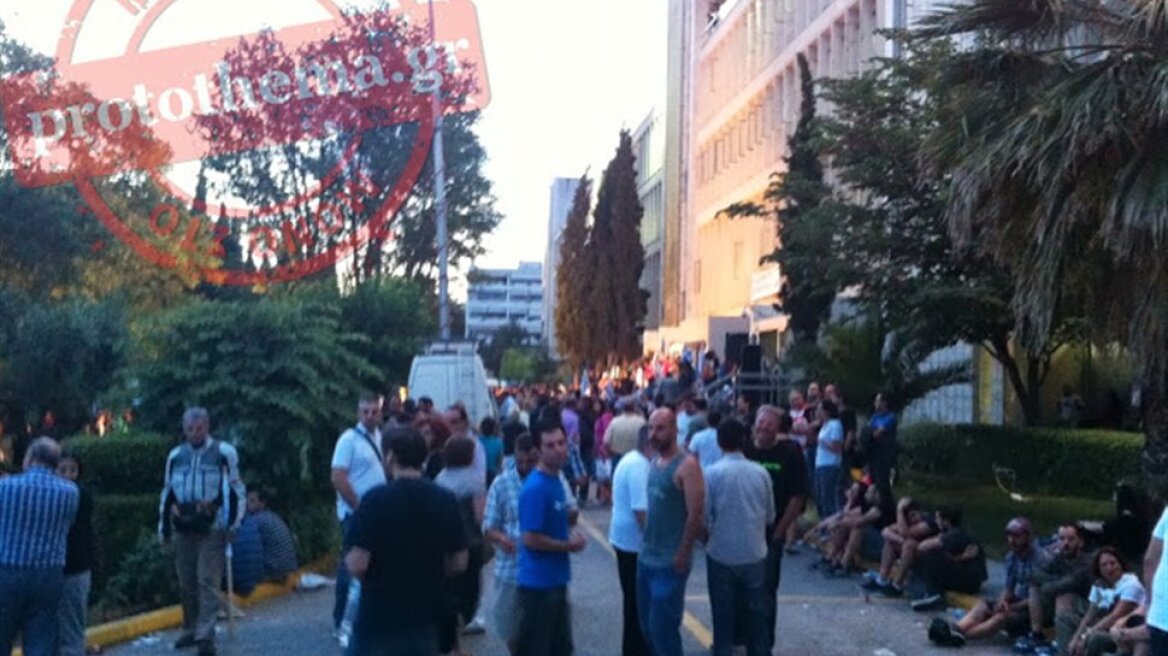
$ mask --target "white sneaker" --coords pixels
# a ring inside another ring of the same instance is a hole
[[[467,635],[479,635],[486,632],[486,628],[484,620],[477,616],[462,629],[462,634]]]

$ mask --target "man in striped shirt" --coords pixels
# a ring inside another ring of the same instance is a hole
[[[63,588],[63,572],[66,555],[66,538],[79,506],[79,491],[75,484],[55,474],[61,452],[59,445],[52,438],[40,437],[30,445],[26,454],[23,474],[0,479],[0,654],[9,654],[17,632],[23,633],[23,653],[29,656],[55,656],[58,649],[57,613]]]

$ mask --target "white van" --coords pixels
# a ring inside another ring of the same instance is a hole
[[[411,365],[408,383],[408,395],[415,400],[425,397],[432,399],[437,410],[444,410],[460,400],[464,403],[475,431],[481,420],[487,417],[498,419],[496,405],[488,387],[486,372],[474,342],[436,342],[414,358]]]

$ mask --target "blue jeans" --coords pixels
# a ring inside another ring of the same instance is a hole
[[[345,562],[345,558],[347,554],[349,533],[354,516],[350,514],[341,522],[342,546],[336,575],[335,596],[333,613],[334,629],[339,630],[346,615],[346,608],[350,590],[350,578]]]
[[[63,590],[58,613],[59,639],[59,656],[85,656],[86,652],[85,636],[87,604],[91,583],[91,572],[87,571],[63,577]]]
[[[816,468],[814,479],[815,501],[820,519],[824,519],[839,512],[840,498],[840,482],[841,470],[840,466],[825,466]]]
[[[23,653],[27,656],[56,656],[58,649],[58,612],[63,591],[63,574],[61,569],[17,569],[0,566],[0,654],[9,654],[18,631],[23,637]]]
[[[707,556],[707,569],[708,587],[713,623],[714,639],[712,653],[716,656],[729,656],[733,654],[737,636],[741,635],[745,642],[748,656],[768,656],[770,652],[770,640],[767,622],[770,616],[766,581],[767,561],[765,557],[756,563],[741,565],[725,565]],[[738,635],[738,628],[743,627],[744,631]]]
[[[677,574],[672,567],[651,567],[638,562],[637,577],[637,593],[639,621],[644,635],[654,656],[682,656],[680,628],[684,611],[684,599],[688,572],[683,575]]]

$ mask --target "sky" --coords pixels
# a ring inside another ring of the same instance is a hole
[[[579,177],[589,166],[595,180],[614,154],[621,128],[635,129],[654,107],[664,100],[665,82],[667,0],[476,0],[492,94],[491,104],[485,109],[477,130],[489,158],[484,172],[493,182],[503,223],[486,241],[487,254],[475,264],[486,267],[510,267],[521,261],[541,261],[546,247],[550,189],[554,177]],[[320,19],[318,0],[174,0],[172,20],[160,22],[158,38],[164,38],[163,29],[174,39],[223,36],[225,12],[240,19],[264,22],[272,15],[290,23]],[[72,0],[0,3],[0,17],[9,33],[40,51],[52,54]],[[149,0],[93,0],[93,24],[100,24],[102,17],[123,14],[120,4]],[[109,28],[87,30],[97,50],[118,37],[112,21]],[[342,7],[355,1],[342,0]]]

